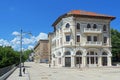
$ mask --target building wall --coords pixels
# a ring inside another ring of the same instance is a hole
[[[49,55],[49,43],[48,45],[49,41],[47,40],[40,40],[37,45],[36,45],[34,49],[35,55],[35,62],[46,62],[47,61],[48,63]]]
[[[101,61],[103,58],[101,57],[107,57],[107,65],[105,66],[111,66],[111,44],[110,27],[110,20],[106,19],[90,18],[77,17],[70,16],[72,17],[62,18],[62,19],[55,27],[55,31],[53,35],[52,42],[52,49],[51,54],[52,52],[52,65],[55,66],[65,66],[65,57],[70,57],[71,59],[71,67],[76,67],[76,65],[77,65],[75,61],[76,61],[76,57],[78,57],[78,55],[76,55],[77,51],[79,51],[83,54],[79,56],[83,57],[82,58],[82,62],[81,66],[83,67],[87,66],[91,66],[90,64],[88,65],[86,60],[88,60],[87,57],[88,56],[87,53],[92,52],[97,53],[97,61],[99,61],[95,63],[96,65],[94,66],[103,66]],[[87,28],[87,25],[90,24],[92,28],[95,23],[97,25],[97,29],[92,30],[88,31],[90,30],[85,31],[85,28]],[[93,42],[93,36],[97,36],[97,42],[93,43],[90,42]],[[70,41],[68,42],[66,42],[66,35],[70,35]],[[88,42],[87,40],[87,36],[92,36],[92,41]],[[94,55],[89,55],[89,56],[92,61],[94,56],[94,63],[96,56]],[[78,30],[77,31],[76,26],[78,22],[80,25],[80,30]],[[79,35],[80,35],[80,42],[75,41],[77,40],[76,36]],[[103,26],[106,25],[107,29],[107,31],[103,31]],[[103,38],[104,36],[107,37],[107,41],[105,44]],[[65,27],[68,22],[70,25],[70,27],[68,28]],[[65,51],[66,52],[69,51],[70,53],[70,55],[65,55]],[[108,54],[106,55],[102,55],[103,52],[105,52]]]

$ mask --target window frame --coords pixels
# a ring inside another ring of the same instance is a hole
[[[87,36],[87,42],[92,41],[92,36]]]
[[[91,28],[91,25],[89,24],[87,24],[87,28]]]
[[[77,42],[80,42],[80,35],[75,36],[77,37]]]
[[[70,27],[70,24],[68,23],[66,23],[65,27],[68,28]]]
[[[70,35],[66,35],[65,38],[66,36],[66,42],[69,42],[71,37]]]
[[[107,30],[107,26],[105,25],[103,25],[103,32],[106,32]]]
[[[79,29],[80,31],[80,23],[77,23],[77,27],[76,25],[78,31]]]

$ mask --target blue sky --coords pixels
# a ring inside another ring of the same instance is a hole
[[[3,42],[5,41],[9,43],[7,44],[12,43],[9,45],[13,45],[15,44],[10,42],[13,40],[15,40],[17,36],[16,37],[14,33],[20,32],[21,27],[25,32],[31,32],[36,40],[36,42],[38,38],[46,37],[45,33],[48,33],[53,31],[52,24],[57,18],[58,17],[63,14],[68,12],[71,10],[82,10],[94,12],[98,13],[111,15],[116,17],[116,19],[111,23],[111,27],[120,31],[120,27],[119,29],[120,23],[120,13],[119,6],[120,0],[0,0],[0,42],[1,40],[0,44],[5,43]],[[31,40],[31,37],[27,36],[23,36],[26,37]],[[33,43],[31,43],[30,46],[33,46]],[[4,45],[6,44],[2,44]],[[26,45],[28,45],[27,43]],[[33,40],[33,37],[32,38]]]

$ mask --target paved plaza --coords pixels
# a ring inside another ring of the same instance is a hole
[[[49,68],[48,65],[49,64],[43,64],[31,62],[26,62],[25,65],[26,66],[26,70],[25,74],[23,73],[22,72],[23,76],[21,77],[17,76],[19,75],[19,68],[14,71],[13,74],[10,75],[7,80],[68,80],[66,79],[71,80],[120,80],[120,68],[118,67],[111,67],[107,68],[109,67],[103,68],[84,68],[80,69],[76,68],[63,68],[53,67]]]

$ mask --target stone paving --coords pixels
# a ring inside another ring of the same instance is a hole
[[[25,74],[21,77],[17,76],[19,75],[19,69],[18,69],[6,80],[68,80],[66,79],[71,80],[120,80],[120,67],[110,67],[108,68],[109,67],[104,68],[106,67],[102,68],[84,68],[80,69],[76,68],[63,68],[53,67],[49,68],[48,65],[49,64],[43,64],[31,62],[27,62],[25,63],[26,69],[27,69]]]

